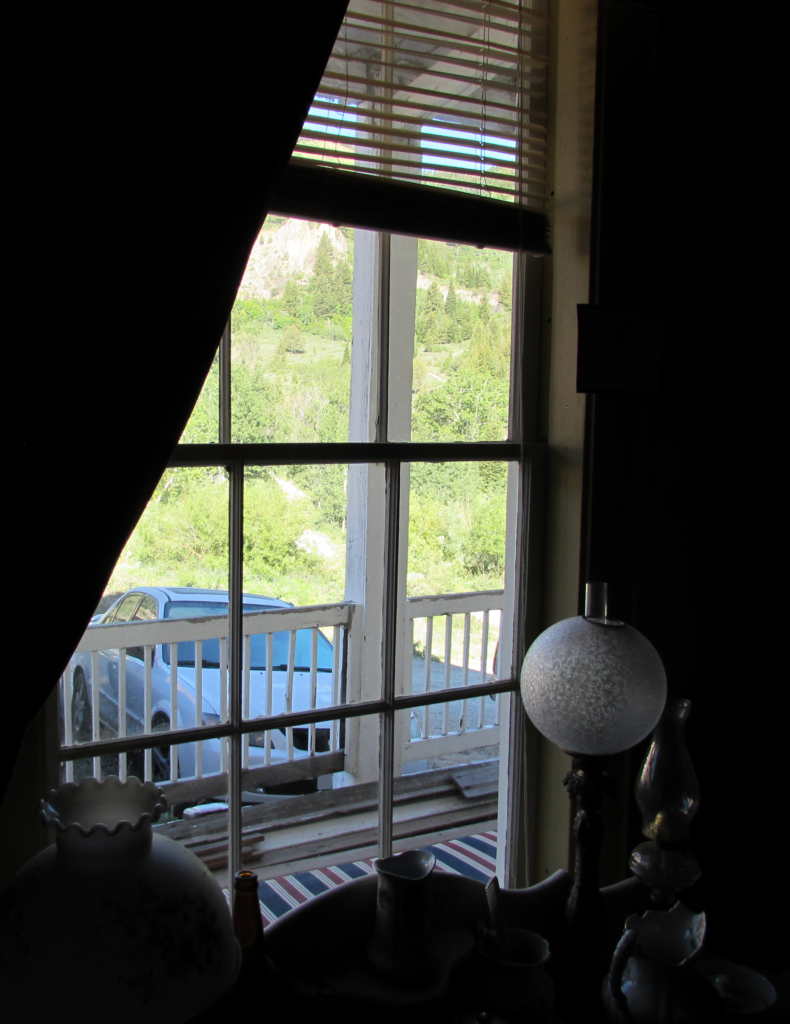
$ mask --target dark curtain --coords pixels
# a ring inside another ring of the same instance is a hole
[[[703,870],[700,882],[679,896],[685,905],[707,913],[706,947],[743,963],[780,972],[788,964],[770,924],[778,890],[775,868],[786,811],[780,793],[789,748],[786,623],[787,503],[779,497],[787,459],[786,401],[776,400],[784,387],[783,301],[787,288],[783,259],[774,259],[776,228],[772,216],[752,217],[746,254],[740,242],[733,200],[741,187],[742,167],[732,159],[732,125],[749,121],[748,161],[760,171],[760,192],[767,197],[782,195],[783,166],[771,98],[781,94],[757,68],[746,91],[733,73],[741,58],[743,39],[734,4],[718,5],[715,19],[704,5],[630,4],[609,0],[601,4],[594,299],[602,305],[624,310],[661,311],[666,323],[661,391],[653,394],[597,394],[590,422],[586,579],[608,579],[615,613],[648,636],[665,662],[670,695],[692,700],[686,736],[701,788],[700,811],[691,825],[690,844]],[[626,851],[644,840],[640,809],[629,794]],[[630,753],[631,780],[649,744],[647,739]]]
[[[55,685],[97,604],[116,561],[167,464],[208,372],[247,260],[319,82],[348,1],[326,0],[308,10],[288,5],[233,6],[200,22],[191,10],[178,21],[164,22],[158,11],[132,23],[131,9],[117,11],[113,24],[71,20],[30,27],[28,60],[15,85],[18,137],[13,164],[21,170],[16,187],[6,193],[19,214],[19,239],[11,246],[18,277],[7,304],[18,312],[12,348],[22,356],[6,378],[7,406],[13,406],[20,464],[5,492],[14,523],[7,533],[8,581],[22,581],[22,600],[13,599],[11,619],[23,626],[9,693],[11,741],[3,744],[1,796],[26,727]]]

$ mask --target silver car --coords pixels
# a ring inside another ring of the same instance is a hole
[[[105,614],[94,616],[90,626],[228,615],[228,591],[172,587],[138,587],[119,598]],[[69,664],[69,678],[72,688],[71,715],[73,742],[78,743],[92,740],[93,656],[77,652]],[[97,652],[99,713],[102,738],[119,735],[119,650],[104,650]],[[151,650],[151,731],[171,729],[171,644],[159,643]],[[145,663],[143,647],[126,647],[126,735],[144,732]],[[207,639],[202,642],[202,725],[220,723],[221,703],[220,639]],[[177,643],[178,728],[193,727],[196,723],[195,642]],[[297,630],[293,666],[292,711],[310,709],[311,629]],[[267,640],[265,633],[250,636],[250,719],[266,714]],[[272,715],[285,712],[290,632],[272,633]],[[317,635],[316,707],[328,707],[332,700],[333,646],[319,631]],[[272,763],[288,757],[288,743],[284,730],[250,733],[249,768],[265,764],[265,743],[270,743]],[[221,739],[203,740],[202,773],[207,775],[221,771]],[[244,594],[242,611],[249,613],[293,607],[288,603],[274,598]],[[176,746],[178,754],[178,775],[183,778],[196,775],[196,744]],[[170,779],[170,747],[153,748],[153,781]],[[308,749],[309,727],[293,728],[294,756],[305,756]],[[330,724],[320,722],[316,728],[315,753],[329,750]],[[142,776],[142,753],[129,754],[128,773]]]

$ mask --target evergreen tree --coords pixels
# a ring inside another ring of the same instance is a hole
[[[335,278],[335,271],[332,246],[327,234],[322,232],[317,249],[314,265],[312,285],[313,295],[313,310],[316,317],[324,317],[332,314],[337,309],[337,294]]]
[[[441,312],[443,305],[441,293],[436,282],[432,281],[427,292],[425,308],[426,314],[431,314],[435,315]]]
[[[418,239],[418,271],[423,274],[427,274],[431,271],[430,260],[430,242],[424,239]]]
[[[512,276],[506,269],[502,276],[499,287],[499,298],[500,302],[507,310],[511,310],[512,300]]]
[[[286,284],[284,289],[282,302],[285,311],[289,316],[294,317],[298,316],[301,303],[301,298],[298,287],[293,279],[289,279]]]
[[[450,275],[450,262],[448,258],[448,248],[446,244],[436,242],[435,244],[435,273],[442,279]]]
[[[336,311],[348,315],[352,314],[353,304],[353,264],[347,259],[339,259],[334,276]]]
[[[457,315],[457,299],[453,284],[453,280],[451,277],[448,292],[444,306],[444,311],[447,317],[451,318],[454,323]]]
[[[458,344],[460,341],[460,333],[456,321],[446,317],[442,326],[441,335],[442,333],[442,342],[446,344]]]
[[[467,342],[471,337],[473,326],[477,319],[474,315],[474,305],[458,299],[456,310],[456,320],[459,331],[459,338],[460,342]]]

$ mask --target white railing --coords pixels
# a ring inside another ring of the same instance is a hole
[[[102,683],[105,708],[111,701],[117,711],[116,739],[154,735],[155,694],[166,690],[169,730],[224,723],[229,719],[228,682],[228,614],[188,619],[171,619],[92,626],[86,630],[61,680],[62,746],[98,741],[101,737]],[[318,632],[332,630],[333,660],[329,704],[340,704],[342,673],[343,631],[350,626],[354,606],[344,604],[282,609],[243,614],[242,718],[250,721],[251,669],[251,636],[266,634],[267,652],[262,714],[272,715],[275,672],[273,662],[273,635],[286,632],[289,638],[282,712],[315,710],[318,696]],[[218,685],[219,699],[218,722],[203,723],[205,685],[203,646],[206,641],[219,641]],[[307,704],[294,708],[296,633],[309,629],[311,653]],[[79,738],[73,735],[73,700],[80,676],[89,693],[91,717],[90,736]],[[178,643],[195,643],[192,695],[185,684],[182,666],[179,680]],[[316,754],[316,723],[309,725],[307,750],[294,751],[293,727],[285,730],[289,760]],[[189,777],[203,777],[204,740],[194,744],[194,770]],[[138,680],[142,674],[142,693],[129,694],[129,664]],[[144,756],[144,778],[153,778],[152,750],[148,747]],[[244,735],[242,768],[250,766],[249,734]],[[157,646],[169,648],[169,666],[154,657]],[[339,733],[336,721],[331,728],[330,750],[338,750]],[[220,772],[227,772],[227,741],[222,739]],[[120,777],[126,778],[128,754],[118,753]],[[170,757],[170,782],[178,778],[178,758]],[[101,754],[93,756],[93,774],[101,777]],[[67,782],[74,779],[74,760],[65,761]],[[272,764],[271,744],[266,744],[265,765]],[[113,680],[109,679],[111,664],[115,669]]]
[[[414,598],[407,600],[408,641],[413,648],[415,636],[415,621],[424,620],[424,665],[415,657],[407,670],[405,693],[416,693],[444,690],[458,690],[457,700],[461,703],[453,710],[450,702],[420,708],[422,739],[406,741],[403,762],[415,761],[445,753],[453,753],[499,742],[500,697],[478,697],[468,702],[463,696],[464,687],[498,678],[500,673],[498,645],[502,612],[505,602],[504,590],[493,591]],[[440,656],[434,661],[434,644],[436,633],[444,632]],[[462,629],[459,636],[453,618],[461,619]],[[472,661],[473,639],[480,655]],[[480,634],[473,637],[473,628],[478,622]],[[438,630],[434,626],[436,619],[444,620]]]
[[[228,614],[215,616],[89,626],[61,680],[62,747],[102,740],[102,682],[105,706],[114,696],[108,692],[111,661],[117,674],[117,731],[110,735],[118,740],[157,734],[153,722],[164,699],[171,730],[226,723],[229,718]],[[407,762],[499,743],[499,695],[464,699],[464,687],[500,677],[492,654],[498,643],[504,591],[412,598],[407,601],[407,654],[402,692],[414,694],[439,690],[458,690],[457,702],[432,705],[415,710],[422,734],[420,739],[405,738],[402,760]],[[343,631],[351,628],[354,604],[348,603],[244,613],[242,627],[242,721],[250,721],[252,681],[251,637],[266,635],[266,662],[263,708],[258,694],[258,713],[265,715],[316,709],[318,694],[318,630],[333,637],[330,707],[343,703]],[[204,742],[191,737],[169,761],[169,778],[158,781],[175,783],[179,777],[202,779],[206,773]],[[202,714],[205,685],[203,646],[206,641],[219,642],[219,693],[218,722],[204,723]],[[310,630],[310,668],[307,700],[294,707],[295,659],[297,632]],[[81,671],[90,699],[90,734],[77,739],[73,734],[73,700],[77,675]],[[285,730],[286,750],[279,753],[277,764],[317,755],[317,725],[305,726],[307,743],[300,750],[295,747],[293,726]],[[192,694],[179,676],[178,643],[195,643]],[[242,771],[272,764],[272,742],[263,742],[263,758],[251,758],[249,731],[242,739]],[[274,633],[289,633],[286,671],[274,673]],[[221,758],[208,775],[225,774],[228,768],[228,740],[215,740]],[[147,747],[140,766],[144,779],[154,778],[154,753]],[[283,707],[274,709],[274,675],[285,675]],[[328,752],[340,752],[340,721],[330,723]],[[133,687],[142,674],[142,694],[131,694],[141,714],[132,714],[129,697],[130,664]],[[423,620],[417,631],[424,635],[424,659],[412,655],[416,624]],[[130,753],[117,752],[119,776],[126,778]],[[102,777],[101,754],[93,755],[92,775]],[[161,656],[154,667],[156,647],[169,648],[169,666]],[[64,761],[66,782],[74,780],[74,760]]]

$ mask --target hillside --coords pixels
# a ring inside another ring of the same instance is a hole
[[[348,240],[342,229],[323,224],[294,219],[274,218],[274,226],[271,217],[265,224],[253,247],[237,297],[245,300],[277,298],[283,291],[289,278],[306,286],[313,272],[318,245],[322,234],[327,236],[335,257],[347,258],[349,251]]]

